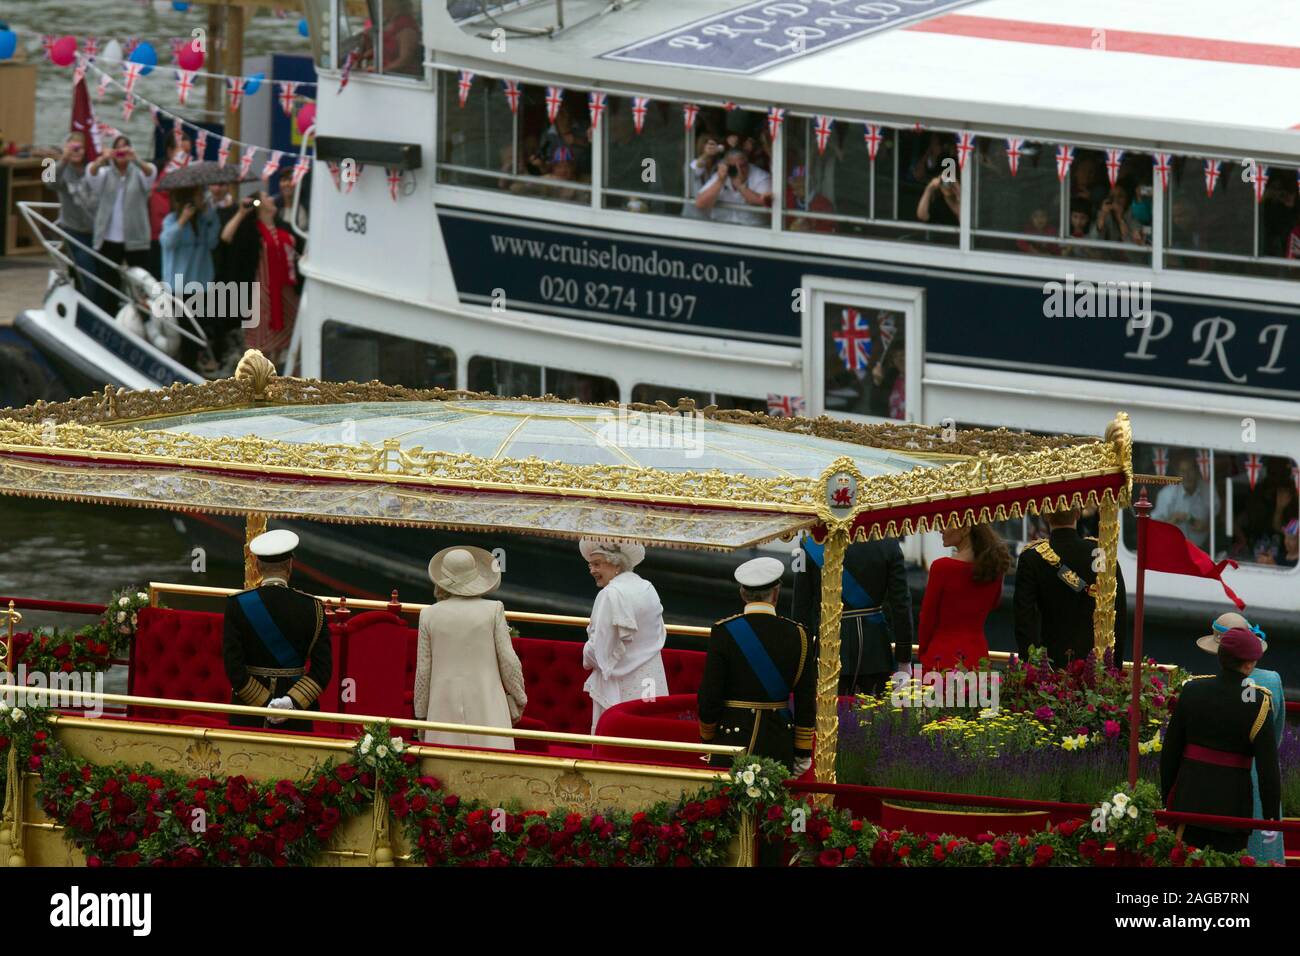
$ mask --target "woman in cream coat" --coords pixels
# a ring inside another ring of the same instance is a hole
[[[477,547],[453,547],[439,552],[429,562],[429,575],[435,586],[436,603],[420,613],[414,700],[416,718],[430,721],[509,728],[519,720],[527,704],[521,665],[513,649],[502,603],[482,597],[500,584],[500,572],[491,554]],[[468,735],[442,731],[424,731],[425,743],[514,750],[513,737]]]

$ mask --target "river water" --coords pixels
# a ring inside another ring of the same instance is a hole
[[[59,67],[45,59],[40,39],[43,34],[76,36],[82,48],[87,35],[98,37],[101,49],[110,37],[120,42],[133,38],[150,42],[158,52],[160,67],[138,81],[137,94],[167,109],[176,111],[176,94],[168,38],[190,36],[193,28],[207,26],[207,7],[194,4],[185,12],[174,11],[171,3],[160,0],[3,0],[0,4],[0,19],[16,32],[30,62],[39,62],[35,143],[47,145],[60,144],[70,122],[72,67]],[[275,16],[270,2],[258,14],[247,19],[244,47],[246,57],[272,52],[310,54],[310,43],[298,33],[299,12],[289,11],[283,19]],[[150,142],[152,120],[148,109],[137,109],[129,122],[122,120],[121,90],[110,89],[95,107],[98,117],[128,134],[141,148]],[[203,105],[202,84],[197,81],[187,108],[178,110],[188,119],[200,120]],[[94,75],[87,81],[94,100]],[[204,69],[215,69],[210,61]],[[268,95],[266,86],[259,95]]]

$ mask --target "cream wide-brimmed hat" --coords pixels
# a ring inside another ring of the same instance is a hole
[[[1260,638],[1263,650],[1267,650],[1267,643],[1263,641],[1264,632],[1259,628],[1254,626],[1241,614],[1234,612],[1228,612],[1219,616],[1212,624],[1212,633],[1197,639],[1196,644],[1202,650],[1212,654],[1218,653],[1222,635],[1235,628],[1241,628],[1252,632]]]
[[[631,542],[619,542],[608,540],[583,538],[579,543],[580,552],[585,560],[590,561],[593,555],[599,553],[607,555],[620,555],[626,559],[626,570],[632,570],[645,559],[645,547],[639,543]]]
[[[453,595],[469,597],[485,594],[493,590],[500,584],[501,574],[498,564],[491,553],[481,548],[472,546],[456,546],[441,550],[431,558],[428,568],[429,577],[435,585]]]

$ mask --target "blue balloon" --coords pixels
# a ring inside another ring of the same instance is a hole
[[[265,78],[265,72],[258,72],[248,77],[245,84],[245,96],[252,96],[258,92]]]
[[[132,51],[127,61],[142,64],[141,75],[146,76],[150,74],[158,61],[156,52],[153,46],[147,42],[142,42]]]
[[[173,9],[178,12],[186,12],[190,7],[190,3],[183,0],[173,0],[171,5]]]
[[[309,37],[309,25],[306,18],[300,18],[298,25],[298,32],[303,37]]]
[[[5,60],[9,59],[14,55],[17,45],[17,37],[16,33],[8,29],[0,30],[0,60]]]

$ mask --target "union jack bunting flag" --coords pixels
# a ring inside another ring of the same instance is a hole
[[[52,59],[52,49],[55,42],[58,38],[56,35],[43,35],[41,36],[45,59]]]
[[[1244,469],[1247,475],[1250,489],[1254,490],[1263,469],[1263,460],[1260,455],[1252,453],[1246,456],[1244,462]]]
[[[87,70],[85,58],[78,56],[74,70],[73,83],[74,88],[83,80]]]
[[[632,114],[633,116],[635,133],[639,135],[643,131],[645,120],[647,114],[649,97],[638,96],[633,98]]]
[[[1171,168],[1170,159],[1170,154],[1163,152],[1156,152],[1153,158],[1153,162],[1160,181],[1162,191],[1167,190],[1169,173]]]
[[[468,70],[459,70],[458,87],[458,102],[461,109],[465,106],[473,85],[474,74]]]
[[[310,169],[311,161],[309,157],[303,156],[298,159],[293,169],[291,180],[291,184],[296,187],[301,181]]]
[[[504,80],[503,92],[508,102],[512,115],[517,113],[520,101],[521,94],[518,81],[510,79]]]
[[[240,171],[241,177],[245,177],[249,174],[254,163],[257,152],[257,148],[250,146],[245,146],[241,155],[240,166]]]
[[[683,105],[683,114],[684,126],[687,131],[692,130],[695,124],[699,108],[696,104],[687,103]]]
[[[846,369],[857,372],[865,370],[869,365],[872,349],[870,322],[857,309],[843,308],[840,328],[831,334],[838,354]]]
[[[965,166],[974,148],[975,137],[973,133],[967,132],[960,132],[958,139],[957,146],[959,170],[964,171]]]
[[[1213,195],[1221,174],[1222,161],[1218,160],[1206,159],[1204,162],[1204,171],[1206,191],[1207,198],[1211,198]]]
[[[124,120],[129,122],[135,109],[135,98],[133,94],[128,93],[124,99],[122,108]]]
[[[588,101],[591,124],[591,128],[594,132],[598,127],[600,118],[606,107],[606,100],[607,94],[604,92],[592,91],[588,93]]]
[[[1207,449],[1199,449],[1196,456],[1196,460],[1198,467],[1203,479],[1208,481],[1210,479],[1211,455]]]
[[[784,118],[785,108],[771,107],[769,110],[767,119],[768,125],[769,138],[774,141],[777,139]]]
[[[1015,137],[1011,137],[1006,140],[1006,151],[1010,172],[1012,176],[1016,176],[1024,142],[1023,138]]]
[[[326,165],[337,192],[341,187],[340,165],[337,162],[327,161]]]
[[[96,87],[96,98],[101,100],[110,83],[110,78],[108,74],[101,72]]]
[[[197,130],[195,141],[195,153],[199,160],[203,160],[206,152],[208,131],[201,128]]]
[[[246,78],[241,77],[229,77],[227,81],[227,88],[230,108],[234,113],[240,110],[245,91]]]
[[[231,141],[228,137],[222,136],[219,142],[217,162],[221,165],[226,165],[229,159],[232,147]]]
[[[282,155],[281,151],[273,150],[262,168],[260,176],[262,180],[267,181],[278,172],[282,159]]]
[[[129,58],[141,42],[138,38],[130,38],[122,42],[122,52],[124,58]]]
[[[773,416],[790,418],[803,414],[806,405],[802,396],[783,395],[770,393],[767,396],[767,405],[768,413]]]
[[[561,108],[564,94],[564,89],[557,86],[547,86],[545,100],[548,120],[552,123],[554,123]]]
[[[135,85],[141,74],[142,65],[134,62],[127,62],[123,67],[125,76],[124,85],[125,92],[129,95],[134,92]]]
[[[345,194],[349,194],[353,189],[360,178],[365,168],[364,164],[355,164],[350,175],[344,177],[346,181],[346,185]]]
[[[815,133],[818,153],[820,155],[824,154],[833,127],[834,121],[832,117],[821,115],[815,116]]]
[[[290,81],[284,81],[279,84],[279,92],[278,97],[282,110],[286,116],[292,116],[296,93],[298,83]]]
[[[1152,466],[1157,476],[1166,476],[1169,462],[1167,447],[1157,446],[1153,448],[1152,457]]]
[[[358,56],[358,50],[352,49],[348,54],[344,62],[341,73],[339,85],[337,93],[341,94],[348,84],[350,80],[350,75]]]
[[[874,162],[883,138],[880,125],[868,123],[864,125],[864,140],[868,151],[869,159]]]
[[[1105,165],[1107,172],[1109,184],[1113,187],[1116,185],[1125,150],[1114,148],[1107,148],[1105,151],[1106,156]]]
[[[1058,182],[1064,182],[1069,173],[1074,160],[1075,150],[1075,146],[1060,144],[1057,149],[1056,158],[1058,178]]]
[[[84,48],[84,53],[87,58],[93,58],[97,56],[99,52],[99,45],[97,37],[92,36],[88,36],[85,41]]]
[[[387,180],[391,199],[396,202],[402,181],[402,170],[390,167],[387,172]]]
[[[178,103],[182,106],[187,105],[188,95],[192,89],[195,75],[195,71],[188,71],[182,70],[177,72],[177,83],[176,83]]]
[[[1249,178],[1253,177],[1252,182],[1254,195],[1257,204],[1261,202],[1267,185],[1270,173],[1269,167],[1259,163],[1245,163],[1246,174]]]

